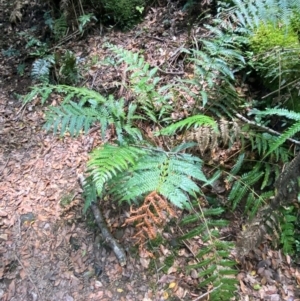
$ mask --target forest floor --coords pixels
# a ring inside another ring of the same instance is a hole
[[[40,105],[38,100],[23,106],[21,95],[26,94],[33,83],[30,77],[30,71],[33,60],[27,53],[19,33],[28,30],[33,26],[30,5],[24,10],[22,22],[12,26],[8,19],[13,3],[0,1],[0,13],[3,18],[1,26],[0,47],[0,159],[0,299],[5,301],[38,300],[45,301],[114,300],[118,301],[207,300],[208,294],[198,288],[198,272],[192,269],[187,272],[185,266],[196,262],[195,256],[200,247],[200,240],[194,239],[179,245],[176,239],[183,231],[176,221],[161,233],[165,240],[160,243],[153,242],[148,253],[141,253],[134,244],[135,229],[131,226],[123,226],[130,208],[110,202],[104,202],[101,207],[111,232],[126,250],[127,262],[125,267],[120,266],[114,254],[107,246],[99,244],[99,236],[91,216],[82,214],[83,203],[82,192],[77,180],[78,175],[85,172],[89,152],[102,142],[97,131],[74,138],[68,136],[58,137],[43,130],[45,108]],[[129,32],[123,32],[98,28],[82,38],[68,41],[62,48],[71,50],[79,57],[92,62],[83,73],[82,85],[100,92],[114,91],[121,88],[116,84],[124,79],[124,70],[100,66],[97,62],[106,56],[103,42],[108,42],[132,51],[143,51],[146,61],[155,66],[164,66],[165,71],[160,74],[165,82],[171,82],[175,76],[188,75],[189,66],[183,66],[182,47],[188,47],[188,41],[207,34],[196,26],[189,37],[183,12],[172,4],[167,7],[151,8],[144,21]],[[242,265],[237,276],[239,285],[238,293],[232,300],[282,300],[293,301],[300,300],[299,286],[300,282],[299,267],[292,265],[290,258],[268,248],[265,253],[255,254]],[[25,65],[24,74],[17,73],[20,63]],[[18,50],[18,55],[8,55],[7,49]],[[58,96],[51,99],[52,103],[60,102]],[[276,277],[266,272],[275,269]],[[235,224],[241,224],[237,216]]]

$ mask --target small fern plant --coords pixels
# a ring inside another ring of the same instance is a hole
[[[172,107],[168,103],[172,96],[170,92],[163,92],[164,88],[159,88],[160,77],[156,75],[159,68],[155,67],[151,68],[149,63],[145,62],[145,59],[140,55],[110,44],[104,44],[111,51],[116,54],[117,62],[113,62],[118,64],[123,63],[127,64],[126,70],[129,74],[129,80],[130,84],[127,88],[134,94],[134,98],[139,108],[147,118],[156,123],[163,121],[169,120],[170,112],[172,111]]]

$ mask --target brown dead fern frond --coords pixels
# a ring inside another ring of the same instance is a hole
[[[29,1],[21,0],[16,0],[14,4],[14,8],[10,15],[10,17],[9,19],[11,23],[14,23],[21,22],[22,18],[22,13],[21,11],[24,6],[29,3]]]
[[[143,205],[136,209],[130,208],[130,217],[126,219],[125,224],[136,223],[135,227],[140,230],[134,235],[137,244],[142,248],[147,238],[152,239],[156,238],[159,231],[166,223],[168,221],[168,217],[175,217],[176,213],[167,200],[155,191],[154,191],[147,195],[144,200]]]
[[[222,118],[218,124],[219,132],[217,132],[210,127],[203,126],[187,131],[186,136],[186,141],[192,141],[197,142],[200,153],[203,154],[208,150],[213,151],[220,145],[225,146],[232,145],[236,141],[240,134],[240,127],[237,121],[232,121],[230,122]]]

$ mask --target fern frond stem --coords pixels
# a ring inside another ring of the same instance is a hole
[[[262,99],[264,99],[276,93],[281,92],[279,91],[295,83],[299,82],[299,78],[296,78],[298,79],[292,81],[292,82],[287,83],[286,85],[282,86],[278,89],[274,91],[273,91],[270,93],[262,97]]]
[[[241,120],[249,124],[262,129],[268,132],[277,136],[281,136],[282,134],[272,129],[262,125],[260,125],[246,118],[240,114],[238,113],[236,113],[235,116],[239,118]],[[285,139],[295,144],[300,145],[300,141],[290,138]]]
[[[210,290],[203,294],[199,296],[195,299],[192,301],[196,301],[200,300],[206,296],[210,294],[214,291],[221,287],[222,283],[219,284],[219,285],[211,290]]]

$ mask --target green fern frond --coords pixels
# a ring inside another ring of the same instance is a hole
[[[296,133],[300,132],[300,122],[296,122],[290,127],[282,134],[279,136],[271,146],[267,154],[268,155],[270,154],[277,149],[283,144],[285,143],[287,139],[292,138]]]
[[[82,106],[86,104],[101,104],[106,102],[106,98],[97,92],[93,90],[83,87],[76,87],[65,85],[55,85],[43,84],[34,86],[30,92],[24,97],[24,102],[30,102],[35,96],[42,95],[42,103],[43,105],[52,93],[56,93],[64,95],[64,99],[63,103],[67,103],[71,100],[75,101],[79,99],[79,104]]]
[[[265,111],[261,111],[254,109],[256,110],[252,110],[251,113],[261,116],[276,115],[288,118],[296,121],[300,121],[300,113],[293,111],[285,109],[266,109]]]
[[[160,134],[165,135],[173,135],[176,131],[181,130],[184,128],[188,129],[192,126],[198,127],[201,126],[208,126],[212,128],[215,132],[218,132],[218,126],[216,122],[210,117],[205,115],[194,115],[182,120],[178,122],[176,122],[168,126],[160,131]]]
[[[49,81],[50,69],[53,65],[54,63],[53,59],[44,58],[42,59],[38,59],[33,63],[31,73],[32,78],[40,81],[41,82],[47,83]]]
[[[127,170],[132,166],[138,161],[139,157],[145,155],[145,151],[140,148],[125,145],[121,146],[105,144],[103,146],[93,152],[89,161],[88,162],[88,167],[90,168],[90,172],[93,177],[93,180],[96,186],[98,193],[101,194],[104,188],[104,184],[117,175]]]
[[[84,215],[85,214],[90,206],[91,206],[92,202],[96,202],[94,201],[97,200],[97,191],[95,185],[91,176],[87,177],[86,177],[84,182],[83,185],[83,193],[85,202],[83,210]]]
[[[158,68],[150,68],[150,64],[146,62],[144,58],[140,55],[119,47],[106,43],[105,46],[106,47],[117,55],[118,63],[119,64],[123,62],[127,64],[127,70],[129,73],[130,84],[127,88],[132,90],[135,95],[134,99],[138,105],[139,109],[143,111],[148,118],[156,123],[160,120],[165,120],[165,118],[169,118],[170,113],[172,109],[168,101],[172,97],[168,91],[159,89],[159,85],[160,77],[156,76]]]
[[[246,2],[241,0],[233,0],[236,7],[234,9],[234,14],[236,15],[236,19],[241,23],[243,27],[251,29],[252,31],[259,26],[262,22],[267,23],[272,23],[274,24],[279,21],[284,25],[288,25],[290,21],[291,14],[292,16],[294,4],[299,10],[300,4],[295,1],[269,0],[251,0]]]
[[[198,271],[199,281],[199,288],[204,288],[208,286],[215,288],[209,295],[209,300],[220,300],[229,301],[232,297],[237,289],[237,282],[235,276],[238,272],[234,268],[236,264],[234,260],[230,260],[230,252],[233,247],[232,243],[219,240],[219,231],[215,231],[216,227],[211,224],[211,220],[206,219],[206,214],[204,210],[202,214],[197,216],[198,222],[203,221],[182,237],[182,239],[190,239],[196,236],[202,237],[204,242],[206,241],[209,243],[204,243],[203,247],[197,252],[198,263],[188,266],[187,269],[195,269]],[[184,221],[186,225],[189,222],[195,222],[195,219],[187,217]],[[224,226],[229,223],[220,222],[220,225]],[[204,235],[205,231],[208,235]]]
[[[297,215],[294,211],[294,209],[292,206],[287,208],[282,208],[281,211],[282,215],[279,222],[280,228],[280,243],[282,244],[283,250],[285,254],[293,254],[295,249],[295,223],[297,219]]]
[[[177,154],[160,151],[149,152],[146,156],[141,157],[135,166],[130,171],[130,176],[126,178],[126,182],[120,182],[118,186],[114,185],[110,191],[115,194],[118,200],[130,202],[135,200],[139,197],[149,192],[156,191],[166,198],[179,208],[185,208],[190,207],[189,200],[190,195],[195,196],[196,193],[200,192],[200,187],[191,179],[193,178],[204,183],[208,182],[201,169],[201,160],[188,154]]]
[[[58,127],[60,127],[60,134],[64,135],[66,131],[69,131],[72,136],[78,135],[83,128],[86,134],[87,132],[95,121],[104,119],[102,113],[94,109],[90,108],[83,107],[71,101],[70,100],[69,104],[63,104],[59,107],[49,107],[49,109],[46,113],[46,122],[44,127],[47,131],[53,128],[54,135],[58,132]],[[105,127],[107,126],[105,123],[101,125]],[[105,117],[106,121],[108,119],[106,115]]]

